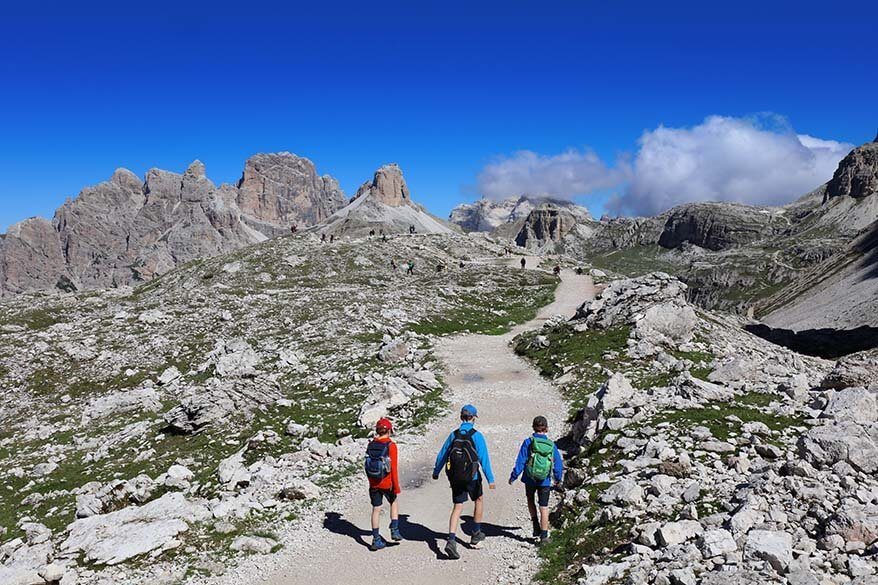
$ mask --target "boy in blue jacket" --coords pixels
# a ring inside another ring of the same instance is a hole
[[[563,480],[563,459],[556,445],[547,437],[548,423],[546,417],[538,416],[533,419],[533,435],[523,441],[508,483],[512,485],[519,476],[524,484],[529,512],[533,523],[533,535],[542,544],[548,540],[549,512],[549,498],[552,484],[558,485]],[[539,517],[537,513],[537,502],[539,506]]]
[[[483,496],[482,473],[487,480],[491,490],[495,489],[495,481],[484,436],[474,428],[474,422],[478,415],[476,407],[468,404],[461,409],[460,417],[461,423],[460,427],[449,435],[437,457],[432,476],[435,481],[444,467],[449,480],[452,493],[453,506],[449,522],[449,533],[444,553],[451,559],[459,559],[456,540],[456,533],[464,503],[469,499],[474,502],[474,530],[471,536],[471,545],[476,549],[486,536],[480,528],[483,514]]]

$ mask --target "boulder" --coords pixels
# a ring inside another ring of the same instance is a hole
[[[786,573],[793,561],[792,538],[787,532],[768,530],[751,530],[747,535],[744,552],[766,561],[779,573]]]
[[[866,423],[873,423],[878,422],[878,388],[874,391],[859,387],[845,389],[832,393],[828,403],[822,414],[823,417],[830,418],[840,421],[850,421]]]
[[[206,520],[210,515],[206,506],[189,501],[180,493],[172,492],[139,507],[129,507],[115,512],[79,519],[68,526],[69,535],[61,545],[62,554],[81,554],[91,563],[115,565],[140,555],[163,549],[177,546],[176,536],[188,530],[190,523]]]
[[[668,547],[681,544],[702,534],[705,531],[699,522],[692,520],[681,520],[674,522],[669,522],[661,526],[656,534],[656,538],[659,545],[663,547]]]

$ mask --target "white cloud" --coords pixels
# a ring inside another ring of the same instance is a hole
[[[557,155],[548,156],[529,151],[520,151],[509,157],[499,159],[485,166],[478,176],[478,192],[489,198],[497,199],[525,194],[531,195],[567,198],[617,186],[626,179],[626,165],[619,165],[615,168],[609,167],[591,150],[581,151],[571,149]]]
[[[733,201],[750,204],[776,205],[789,202],[816,188],[831,177],[839,162],[854,145],[797,134],[790,129],[763,127],[758,120],[712,116],[699,125],[689,128],[668,128],[663,126],[643,134],[639,141],[639,149],[633,163],[632,178],[624,192],[610,200],[609,208],[616,213],[649,215],[661,212],[681,203],[697,201]]]
[[[852,149],[854,145],[795,133],[783,116],[764,114],[756,118],[708,117],[701,124],[688,128],[670,128],[662,126],[644,133],[638,141],[639,147],[630,164],[623,158],[610,166],[591,150],[570,150],[551,157],[530,151],[521,151],[486,165],[478,176],[478,192],[489,198],[501,198],[524,194],[571,198],[614,188],[619,191],[607,203],[608,210],[618,214],[654,215],[682,203],[700,201],[732,201],[756,205],[776,205],[789,202],[807,193],[830,179],[840,160]]]

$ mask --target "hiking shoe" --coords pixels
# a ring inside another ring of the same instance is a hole
[[[447,540],[445,548],[445,553],[450,559],[455,560],[460,559],[460,555],[457,548],[457,544],[456,540]]]
[[[535,538],[539,538],[542,532],[541,526],[538,522],[534,522],[532,526],[533,528],[532,537]]]
[[[374,536],[372,543],[369,547],[371,551],[377,551],[385,548],[387,545],[386,541],[380,535],[375,537]]]
[[[537,543],[537,546],[543,546],[548,543],[550,538],[548,534],[544,535],[540,535],[539,539]]]
[[[485,540],[486,536],[483,531],[479,531],[472,534],[470,543],[472,547],[477,548],[479,547],[481,543]]]
[[[403,538],[399,530],[399,528],[392,528],[390,529],[391,535],[391,539],[394,541],[398,542],[403,540]]]

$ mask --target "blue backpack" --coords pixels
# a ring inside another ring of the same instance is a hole
[[[369,442],[366,450],[365,467],[366,475],[370,478],[378,480],[384,479],[391,471],[391,461],[389,455],[389,449],[390,441],[376,441]]]

